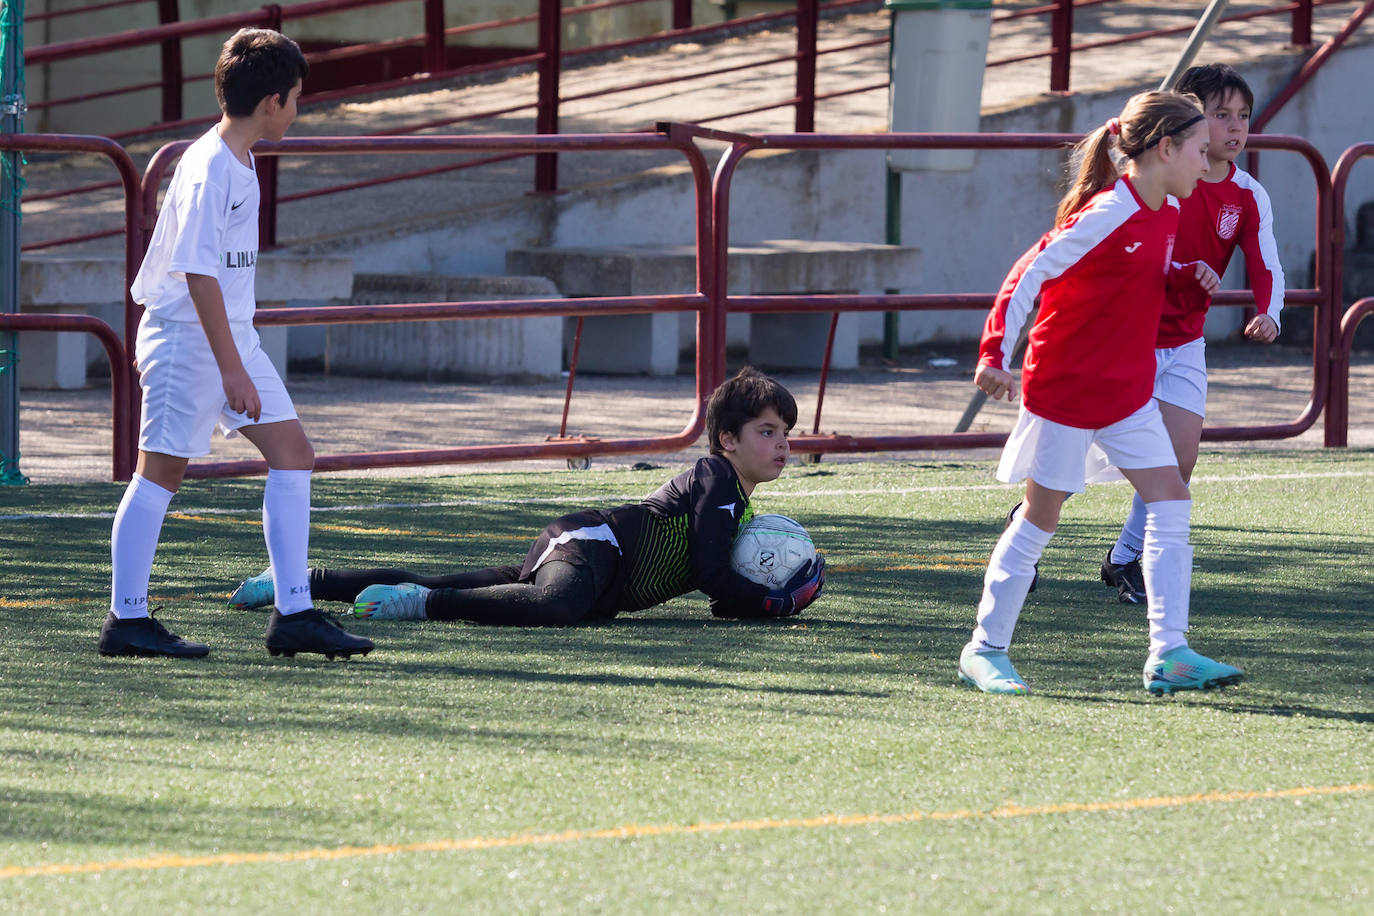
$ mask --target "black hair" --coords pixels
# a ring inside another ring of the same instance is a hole
[[[788,390],[774,379],[747,365],[733,378],[721,384],[711,395],[706,409],[706,430],[711,454],[724,454],[720,439],[725,432],[738,436],[745,423],[758,417],[769,407],[774,408],[789,430],[796,424],[797,408],[795,400]]]
[[[1252,91],[1246,82],[1235,69],[1225,64],[1214,63],[1190,68],[1184,73],[1175,87],[1177,91],[1190,93],[1197,96],[1205,103],[1215,100],[1222,101],[1232,92],[1238,92],[1244,100],[1246,107],[1253,110],[1254,100]]]
[[[215,68],[215,91],[221,110],[232,117],[251,116],[262,99],[275,94],[283,105],[297,81],[305,79],[310,67],[297,43],[275,30],[245,28],[238,31],[224,43]]]

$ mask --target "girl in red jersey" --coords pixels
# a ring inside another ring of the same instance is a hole
[[[1081,141],[1076,182],[1060,203],[1056,226],[1016,263],[1003,285],[985,325],[974,383],[991,397],[1015,398],[1018,389],[1010,365],[1015,342],[1038,297],[1040,302],[1023,365],[1024,401],[996,473],[1005,483],[1026,480],[1026,497],[999,539],[989,563],[973,636],[960,655],[959,678],[988,693],[1026,694],[1029,690],[1012,665],[1006,650],[1039,559],[1054,532],[1064,499],[1117,469],[1134,485],[1147,506],[1143,570],[1149,590],[1150,649],[1144,670],[1144,686],[1153,693],[1239,682],[1242,672],[1193,652],[1186,641],[1192,551],[1188,541],[1191,502],[1153,394],[1155,341],[1168,285],[1217,287],[1217,275],[1203,263],[1177,264],[1172,257],[1179,216],[1178,197],[1186,197],[1208,169],[1206,118],[1195,97],[1171,92],[1146,92],[1129,99],[1122,113]],[[1123,175],[1112,161],[1113,146],[1126,163]]]
[[[1182,201],[1175,258],[1204,261],[1219,275],[1224,274],[1237,247],[1243,251],[1257,314],[1245,325],[1245,337],[1268,344],[1278,337],[1285,282],[1272,229],[1272,212],[1268,195],[1258,181],[1233,163],[1246,146],[1253,95],[1243,78],[1228,65],[1214,64],[1187,69],[1177,87],[1202,99],[1211,135],[1207,153],[1210,169],[1192,194]],[[1199,288],[1169,289],[1155,346],[1156,368],[1154,395],[1177,456],[1181,476],[1187,483],[1196,464],[1205,412],[1207,381],[1203,328],[1210,301],[1209,293]],[[1146,507],[1137,493],[1120,536],[1100,567],[1103,582],[1117,589],[1120,602],[1146,604],[1147,594],[1140,564],[1144,544]]]

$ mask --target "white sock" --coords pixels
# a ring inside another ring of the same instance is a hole
[[[1005,651],[1009,646],[1012,634],[1034,575],[1034,567],[1052,537],[1052,532],[1045,532],[1025,520],[1019,511],[1014,520],[1004,531],[992,553],[984,580],[984,587],[970,646]]]
[[[272,573],[276,608],[283,616],[310,609],[313,605],[310,592],[308,562],[308,546],[310,518],[311,471],[269,469],[264,490],[263,511],[264,532]]]
[[[1111,552],[1110,562],[1116,565],[1124,565],[1141,557],[1144,548],[1147,508],[1139,493],[1133,495],[1132,505],[1119,537]]]
[[[174,493],[139,475],[134,473],[114,517],[111,540],[112,574],[110,611],[121,619],[148,617],[147,601],[151,569],[166,512]]]
[[[1150,654],[1154,658],[1170,650],[1187,644],[1185,635],[1188,625],[1193,550],[1188,541],[1190,524],[1191,500],[1171,500],[1148,503],[1142,567],[1148,600],[1147,610]]]

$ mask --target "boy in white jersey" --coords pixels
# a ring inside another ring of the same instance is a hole
[[[1284,303],[1285,279],[1272,229],[1270,198],[1257,180],[1234,164],[1246,144],[1254,95],[1245,81],[1231,66],[1212,64],[1187,69],[1176,88],[1201,98],[1209,125],[1208,172],[1182,203],[1174,259],[1184,262],[1203,260],[1220,276],[1224,274],[1237,247],[1244,252],[1249,283],[1256,301],[1256,313],[1243,329],[1247,339],[1270,344],[1280,334],[1279,315]],[[1184,482],[1189,481],[1197,460],[1205,413],[1207,378],[1203,329],[1212,294],[1199,288],[1169,288],[1155,344],[1156,373],[1153,393],[1173,445]],[[1146,604],[1148,598],[1140,562],[1144,544],[1146,507],[1137,494],[1118,540],[1109,551],[1099,571],[1102,581],[1116,590],[1122,603]]]
[[[143,396],[137,468],[116,513],[112,533],[112,598],[98,646],[101,655],[202,657],[210,647],[175,636],[148,613],[149,576],[166,510],[183,478],[189,458],[207,455],[216,424],[228,436],[240,433],[257,447],[269,466],[263,501],[264,532],[275,580],[276,607],[267,627],[266,645],[271,655],[313,652],[332,657],[368,653],[374,643],[346,632],[312,605],[307,557],[313,451],[278,373],[263,352],[254,326],[254,266],[258,255],[259,188],[251,148],[259,140],[279,141],[293,120],[308,64],[296,43],[272,30],[242,29],[225,43],[215,69],[216,94],[224,116],[186,151],[177,168],[130,295],[146,308],[138,330],[135,353]]]

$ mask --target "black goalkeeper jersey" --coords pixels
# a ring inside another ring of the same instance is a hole
[[[579,564],[606,562],[598,558],[618,556],[617,568],[609,574],[607,587],[597,600],[595,616],[604,618],[657,605],[698,588],[710,598],[712,614],[725,617],[759,616],[768,589],[737,574],[730,565],[730,550],[740,526],[752,517],[752,508],[732,464],[719,454],[702,458],[640,502],[605,510],[590,510],[565,516],[548,526],[533,547],[520,577],[524,581],[532,577],[537,563],[556,558]],[[568,537],[568,531],[588,530],[606,524],[620,549],[588,549],[592,543],[609,545],[605,538]]]

